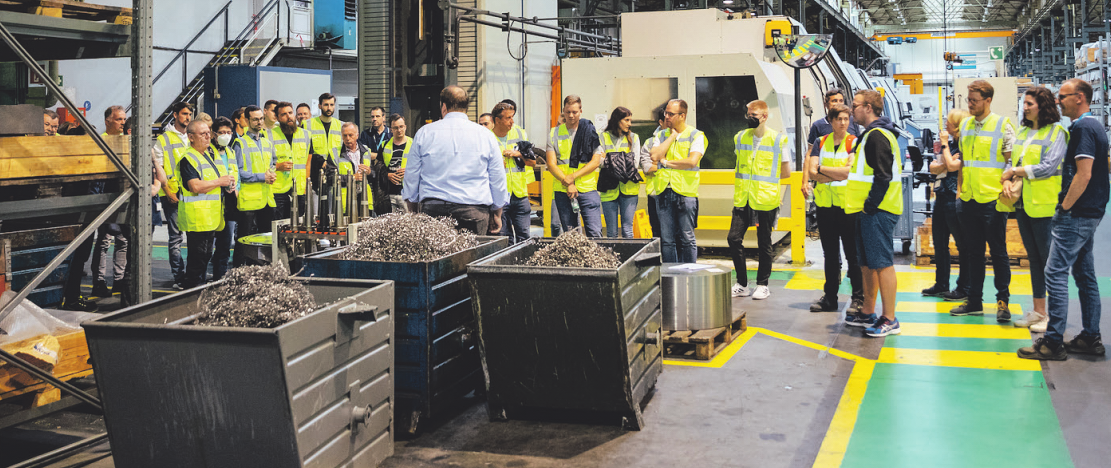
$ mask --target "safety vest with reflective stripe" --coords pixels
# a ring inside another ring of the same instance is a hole
[[[394,152],[394,141],[391,137],[383,146],[382,154],[385,165],[388,167],[392,159]],[[407,156],[412,146],[413,139],[405,136],[405,140],[400,168],[404,169],[407,165]]]
[[[182,195],[179,201],[178,210],[178,226],[181,231],[190,232],[209,232],[222,230],[224,226],[224,206],[221,200],[223,187],[218,186],[205,193],[192,193],[183,182],[180,189]],[[213,181],[227,173],[226,169],[222,170],[219,165],[213,162],[208,151],[203,154],[190,147],[185,151],[183,156],[197,171],[203,181]]]
[[[519,198],[524,198],[528,197],[528,184],[535,181],[535,173],[533,168],[526,165],[519,169],[515,159],[502,157],[506,173],[508,190],[512,196]],[[495,135],[502,153],[508,150],[516,150],[516,144],[521,141],[527,141],[527,134],[524,129],[514,125],[507,133],[505,137],[498,137]]]
[[[856,139],[854,135],[846,133],[845,137],[840,146],[835,147],[834,138],[832,133],[822,137],[819,144],[820,152],[819,157],[821,166],[830,167],[843,167],[848,164],[849,154]],[[827,208],[835,206],[844,207],[845,188],[847,184],[847,180],[824,183],[817,183],[814,191],[815,197],[815,204],[819,207]]]
[[[1002,144],[1004,136],[1004,126],[1011,126],[1010,121],[994,113],[987,117],[979,131],[975,130],[975,117],[967,117],[961,124],[960,148],[962,156],[962,173],[961,200],[967,202],[973,200],[979,203],[996,202],[1002,190],[1001,178],[1006,162],[1002,150]]]
[[[1048,177],[1036,179],[1024,177],[1021,197],[1023,210],[1030,218],[1046,218],[1054,215],[1062,187],[1062,163],[1058,164],[1054,174]],[[1025,167],[1039,164],[1045,154],[1058,139],[1064,138],[1067,144],[1069,135],[1066,129],[1057,123],[1040,128],[1036,131],[1026,126],[1020,127],[1012,155],[1012,161],[1016,161]],[[1006,206],[998,203],[997,207],[1001,208]]]
[[[238,185],[238,169],[235,154],[228,146],[222,150],[218,149],[214,144],[210,144],[208,153],[213,161],[219,169],[221,174],[232,174]]]
[[[863,211],[864,204],[871,189],[874,178],[874,170],[865,160],[865,143],[868,137],[877,132],[889,141],[893,157],[891,171],[892,179],[884,196],[878,208],[896,215],[901,215],[903,211],[902,182],[901,172],[902,162],[897,139],[893,133],[883,128],[874,128],[865,133],[856,145],[855,157],[848,178],[845,191],[844,208],[847,215]]]
[[[293,136],[292,141],[288,140],[283,131],[279,128],[267,130],[266,133],[273,146],[275,161],[277,163],[292,161],[294,165],[292,171],[277,171],[275,183],[271,187],[272,193],[287,193],[293,186],[296,180],[297,195],[304,195],[306,191],[307,175],[307,166],[309,159],[309,134],[301,128],[297,128]]]
[[[613,137],[611,133],[603,131],[601,135],[601,148],[603,155],[607,155],[611,152],[631,152],[633,147],[639,147],[639,136],[634,133],[632,134],[633,142],[631,145],[628,136],[622,136],[620,140],[616,143],[613,142]],[[617,199],[619,195],[639,195],[639,182],[622,182],[615,188],[601,193],[601,201],[612,201]],[[639,155],[634,156],[639,162]]]
[[[672,190],[681,195],[691,197],[697,197],[700,183],[700,175],[699,166],[690,169],[662,168],[657,170],[656,183],[660,193],[670,186]],[[669,161],[688,159],[692,143],[697,139],[702,139],[704,146],[706,142],[704,133],[691,126],[687,126],[671,145],[668,150],[665,159]],[[671,130],[661,135],[661,142],[667,138]]]
[[[246,133],[237,140],[241,148],[243,160],[243,164],[238,167],[240,176],[245,174],[258,175],[270,171],[274,164],[273,148],[270,140],[261,134],[258,143]],[[248,183],[240,183],[238,187],[237,208],[242,211],[253,211],[268,206],[272,207],[276,206],[271,189],[271,185],[264,182],[252,182]]]
[[[570,160],[570,156],[573,144],[573,139],[565,124],[560,124],[559,126],[551,129],[550,134],[550,138],[556,141],[558,151],[557,158],[557,167],[565,174],[570,174],[574,172],[569,166]],[[596,169],[580,177],[576,178],[574,184],[580,193],[585,193],[597,190],[598,170]],[[561,181],[553,179],[553,190],[559,192],[566,192],[566,188]],[[579,161],[581,167],[591,161]]]
[[[734,206],[739,207],[749,206],[755,210],[768,211],[780,207],[780,171],[784,156],[787,156],[788,140],[787,136],[769,128],[761,139],[754,143],[755,136],[752,129],[747,129],[737,133],[734,138],[736,159]]]
[[[663,190],[659,185],[659,181],[656,176],[656,172],[652,172],[651,174],[645,172],[645,183],[647,195],[657,195]],[[656,146],[666,139],[669,131],[666,129],[657,128],[657,129],[651,138],[654,140]],[[650,151],[650,149],[646,149],[645,151]]]
[[[338,119],[333,118],[327,132],[325,132],[324,126],[319,117],[314,117],[307,126],[312,143],[312,148],[315,153],[330,157],[332,161],[338,161],[342,146],[342,141],[341,130],[343,123]]]
[[[158,136],[158,142],[163,152],[163,169],[166,175],[168,181],[167,185],[172,193],[178,193],[179,180],[176,175],[178,165],[185,152],[190,147],[181,138],[179,134],[172,130],[168,129]],[[159,196],[167,196],[165,189],[160,189]]]

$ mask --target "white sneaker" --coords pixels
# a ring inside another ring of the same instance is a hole
[[[740,283],[735,283],[731,289],[732,297],[747,297],[752,295],[752,291],[748,288],[739,284]]]
[[[1047,321],[1047,316],[1034,312],[1026,312],[1022,318],[1013,322],[1014,327],[1021,328],[1029,328],[1035,324],[1043,321]]]
[[[770,291],[767,286],[760,285],[755,288],[755,290],[752,295],[754,300],[760,300],[767,299],[770,295]]]
[[[1037,333],[1044,333],[1047,331],[1048,321],[1048,316],[1042,316],[1041,320],[1036,321],[1029,324],[1029,331]]]

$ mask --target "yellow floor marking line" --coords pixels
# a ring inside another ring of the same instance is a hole
[[[822,345],[763,328],[757,327],[749,327],[743,334],[739,336],[729,345],[710,361],[698,361],[665,359],[663,364],[692,367],[713,368],[721,368],[753,337],[758,333],[820,351],[827,351],[832,355],[845,359],[855,361],[868,359],[833,348],[828,348]]]
[[[1040,361],[1021,359],[1014,353],[1007,353],[972,351],[882,348],[877,362],[884,363],[981,369],[1029,371],[1041,371]]]
[[[856,361],[834,415],[824,438],[813,466],[815,468],[833,468],[840,467],[844,458],[851,437],[854,431],[860,407],[868,385],[873,373],[875,362],[867,359],[861,359]]]
[[[803,270],[795,273],[785,286],[786,289],[799,290],[822,291],[824,286],[825,279],[824,270]]]
[[[946,337],[967,338],[1012,339],[1030,339],[1029,330],[1022,328],[1015,328],[1012,324],[1000,325],[956,324],[908,323],[901,323],[901,335],[908,336]]]
[[[711,361],[699,361],[683,360],[665,359],[663,364],[680,366],[710,368],[721,368],[754,336],[758,333],[756,328],[750,326],[746,331],[739,336],[716,356]]]
[[[895,310],[896,314],[903,312],[931,312],[948,314],[951,309],[961,304],[957,302],[927,302],[901,301],[896,303]],[[1021,304],[1015,303],[1009,303],[1009,309],[1012,314],[1023,314]],[[997,304],[984,302],[983,305],[985,311],[993,313]]]

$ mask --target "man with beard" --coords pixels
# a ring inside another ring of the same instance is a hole
[[[306,194],[307,166],[311,149],[311,142],[307,132],[297,126],[292,102],[279,102],[275,107],[275,113],[279,126],[266,132],[274,148],[276,179],[274,184],[271,188],[274,195],[277,219],[289,218],[291,214],[291,206],[294,190],[298,196],[302,197]],[[305,205],[304,199],[300,198],[298,204],[298,213],[304,213]]]

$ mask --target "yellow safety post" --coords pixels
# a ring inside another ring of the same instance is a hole
[[[552,174],[545,169],[541,174],[540,188],[542,204],[542,222],[544,229],[544,237],[551,237],[551,217],[553,202],[554,192],[552,188]]]

